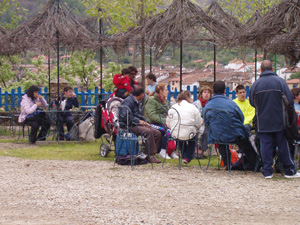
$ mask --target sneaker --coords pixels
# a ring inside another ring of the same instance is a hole
[[[172,159],[178,159],[179,158],[177,154],[174,152],[172,152],[170,156]]]
[[[166,154],[166,150],[160,150],[162,151],[158,154],[159,156],[159,157],[167,159],[171,159],[167,153]]]
[[[285,178],[300,178],[300,173],[296,173],[293,175],[284,175]]]
[[[188,164],[191,160],[184,158],[186,159],[181,160],[184,162],[182,163]]]
[[[272,174],[268,176],[265,176],[265,179],[269,179],[273,178],[273,174]]]

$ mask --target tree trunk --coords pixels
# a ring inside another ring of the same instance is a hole
[[[135,42],[134,46],[133,55],[133,61],[132,65],[135,66],[136,66],[136,61],[137,49],[137,45]]]

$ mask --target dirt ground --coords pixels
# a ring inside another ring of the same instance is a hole
[[[0,224],[157,224],[300,224],[300,180],[293,180],[281,179],[280,175],[270,180],[265,180],[261,174],[248,173],[233,171],[230,176],[227,171],[210,168],[207,173],[197,167],[184,167],[181,171],[166,164],[164,168],[157,166],[153,169],[147,165],[137,167],[133,170],[126,166],[114,166],[112,162],[36,160],[26,160],[17,158],[0,156]]]

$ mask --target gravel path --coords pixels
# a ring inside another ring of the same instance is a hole
[[[148,166],[137,166],[133,172],[130,167],[119,166],[113,167],[113,163],[109,162],[37,160],[26,160],[17,158],[0,156],[0,224],[300,224],[300,180],[275,179],[265,180],[261,174],[255,175],[249,171],[246,175],[242,172],[233,171],[231,176],[224,170],[218,171],[212,168],[206,173],[198,168],[184,167],[181,172],[175,167],[167,166],[163,168],[156,166],[153,170]]]

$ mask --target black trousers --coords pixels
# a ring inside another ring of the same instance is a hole
[[[38,140],[46,140],[46,138],[48,131],[50,127],[50,123],[48,119],[46,118],[42,118],[37,116],[33,116],[29,118],[26,118],[25,123],[31,127],[30,140],[31,143],[35,143]],[[37,133],[39,129],[39,127],[41,127],[41,132],[40,130],[39,134],[37,138]]]
[[[253,167],[254,168],[256,164],[257,156],[257,154],[248,138],[242,138],[237,140],[233,143],[231,144],[236,144],[238,145],[240,149],[242,149],[248,160]],[[219,150],[222,157],[223,163],[224,161],[224,165],[227,165],[227,159],[226,148],[228,151],[228,158],[231,164],[231,154],[229,150],[229,146],[227,149],[226,146],[226,145],[219,144]]]

